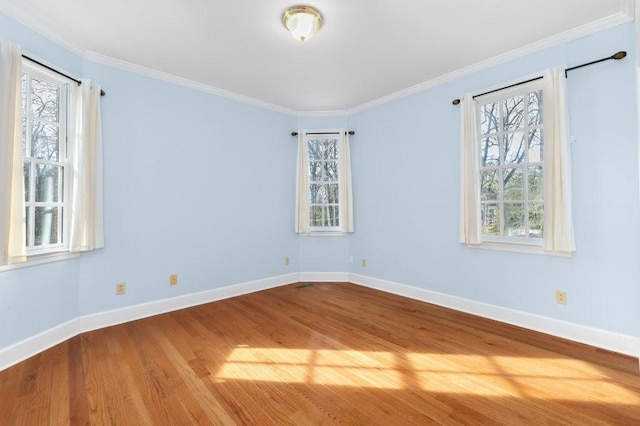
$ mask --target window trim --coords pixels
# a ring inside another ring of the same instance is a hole
[[[336,135],[338,139],[337,143],[338,179],[336,182],[338,185],[338,194],[341,190],[343,185],[343,179],[340,175],[341,148],[344,136],[345,129],[322,129],[320,130],[303,130],[302,132],[305,143],[308,143],[307,139],[309,135]],[[342,223],[338,226],[312,226],[310,223],[309,228],[309,233],[300,235],[327,236],[339,236],[349,234],[347,232],[342,231]],[[306,214],[310,216],[312,204],[310,198],[310,188],[312,181],[308,179],[308,187],[307,189],[309,200],[308,210]],[[340,211],[342,207],[340,203],[340,198],[339,196],[337,205]],[[310,163],[310,158],[307,158],[307,162]],[[341,220],[340,214],[337,219]]]
[[[512,87],[509,87],[495,91],[491,89],[484,90],[492,92],[476,98],[475,112],[476,120],[476,149],[480,149],[482,137],[481,121],[482,119],[482,106],[494,102],[498,102],[512,97],[521,96],[534,91],[544,90],[544,79],[538,79]],[[548,254],[544,250],[544,236],[538,239],[534,238],[516,236],[510,237],[502,235],[498,236],[485,235],[481,233],[482,242],[479,244],[469,244],[468,246],[475,248],[486,248],[492,250],[499,250],[527,253]],[[541,165],[544,173],[545,166],[543,157],[540,162],[535,162],[531,163],[527,160],[526,164],[532,164]],[[482,200],[478,200],[479,209],[478,214],[481,214],[483,204]],[[479,163],[477,171],[479,179],[483,169]],[[500,205],[504,204],[505,200],[501,198],[495,202]],[[526,204],[532,201],[527,197],[521,201]],[[545,123],[542,121],[543,141],[544,139]],[[528,193],[528,188],[524,187],[524,192]],[[543,205],[547,204],[543,197],[542,201]],[[482,159],[478,154],[478,161]],[[502,208],[501,214],[505,213]],[[523,128],[528,129],[529,125]],[[502,223],[505,218],[501,218]],[[499,154],[503,155],[502,150]]]
[[[55,252],[51,252],[44,254],[35,254],[27,255],[27,260],[23,262],[0,265],[0,272],[25,268],[33,266],[63,261],[81,257],[81,253],[77,252],[71,252],[67,249],[66,249]]]
[[[62,177],[63,183],[60,194],[62,201],[57,202],[62,212],[62,218],[60,222],[62,228],[61,243],[51,244],[35,247],[26,247],[27,261],[20,264],[1,265],[0,271],[17,267],[25,267],[62,260],[78,256],[64,256],[69,254],[70,220],[70,188],[72,160],[70,150],[69,135],[71,131],[71,107],[74,95],[71,86],[74,82],[69,79],[30,61],[23,59],[22,64],[22,72],[32,76],[36,76],[56,85],[60,88],[59,127],[59,141],[60,159],[54,163],[63,167]],[[25,200],[25,206],[37,207],[40,203]],[[34,176],[30,176],[30,192],[34,190],[35,181]],[[28,161],[26,155],[22,162]],[[27,234],[27,240],[31,237]],[[47,163],[44,161],[39,164]]]

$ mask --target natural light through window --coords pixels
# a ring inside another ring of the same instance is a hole
[[[451,393],[489,397],[511,397],[515,394],[527,399],[562,400],[566,398],[548,392],[561,382],[563,387],[576,389],[589,388],[600,395],[599,402],[636,406],[640,404],[633,391],[612,383],[603,383],[603,372],[587,362],[570,359],[456,354],[418,353],[395,354],[390,352],[325,349],[319,350],[276,348],[255,348],[240,346],[233,350],[215,377],[217,381],[232,380],[254,380],[281,383],[303,383],[330,386],[362,387],[395,390],[415,388],[434,393]],[[573,391],[565,400],[582,401]]]
[[[311,383],[341,386],[364,386],[376,388],[398,389],[402,388],[401,377],[397,370],[393,354],[386,352],[323,350],[284,349],[274,348],[250,348],[238,347],[230,354],[227,361],[216,376],[220,379],[240,379],[244,377],[245,368],[259,374],[260,380],[274,382],[301,383]]]

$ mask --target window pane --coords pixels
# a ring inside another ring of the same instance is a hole
[[[481,200],[483,201],[498,200],[499,192],[499,181],[498,170],[491,170],[487,171],[481,171]]]
[[[321,204],[324,202],[325,198],[325,190],[324,185],[320,184],[311,184],[310,187],[310,202],[313,204]]]
[[[513,132],[505,135],[504,140],[504,160],[505,164],[512,163],[521,163],[525,161],[525,155],[526,143],[525,136],[524,132]]]
[[[538,238],[543,238],[543,230],[544,220],[543,213],[544,211],[542,203],[529,203],[529,225],[530,229],[529,233],[529,237]]]
[[[59,109],[60,89],[57,87],[46,82],[36,78],[32,78],[31,109],[31,113],[36,116],[47,120],[57,122],[59,114]]]
[[[504,203],[504,218],[505,222],[504,227],[504,236],[512,237],[517,236],[525,236],[524,203]]]
[[[35,189],[35,202],[58,202],[58,197],[60,180],[61,168],[57,166],[38,164],[36,164]]]
[[[335,227],[339,226],[339,207],[337,206],[328,206],[328,218],[327,225],[330,226]]]
[[[503,130],[513,130],[524,127],[524,98],[520,95],[515,97],[509,98],[502,101],[503,117]]]
[[[31,127],[31,156],[41,159],[44,159],[54,161],[58,161],[59,151],[59,137],[58,128],[40,121],[34,120]]]
[[[309,140],[308,143],[308,151],[309,159],[312,160],[320,160],[322,157],[321,148],[321,144],[317,142],[319,141],[313,140]]]
[[[498,204],[483,204],[481,210],[481,217],[482,235],[493,235],[497,236],[500,232],[500,210]]]
[[[511,169],[503,169],[503,186],[504,190],[503,199],[506,200],[524,200],[524,187],[523,168],[513,168]]]
[[[310,209],[310,226],[314,227],[318,227],[323,225],[323,207],[321,206],[311,206]]]
[[[324,180],[335,181],[339,180],[338,179],[338,162],[336,161],[328,161],[324,163]]]
[[[334,160],[338,159],[337,150],[337,139],[327,139],[326,142],[325,158],[330,160]]]
[[[25,189],[25,200],[26,202],[30,201],[30,164],[29,162],[25,162],[23,168],[24,179]]]
[[[499,114],[499,109],[497,101],[496,103],[488,104],[482,106],[481,117],[481,131],[483,135],[494,133],[498,132]]]
[[[58,207],[35,207],[35,232],[34,245],[37,246],[49,244],[54,244],[58,242]]]
[[[498,138],[496,137],[490,137],[488,138],[483,138],[481,142],[481,167],[494,166],[498,166],[500,163],[499,154],[500,156]]]
[[[543,170],[542,166],[528,167],[528,182],[529,200],[543,200]]]
[[[322,162],[310,162],[309,165],[310,170],[309,179],[311,181],[320,181],[322,178]]]
[[[543,99],[542,95],[543,91],[539,90],[528,95],[529,101],[528,111],[529,117],[529,125],[533,126],[538,125],[542,123]]]
[[[338,204],[339,202],[339,197],[338,184],[330,184],[326,186],[327,190],[327,202],[330,204]]]
[[[543,141],[541,132],[538,128],[537,130],[530,131],[529,134],[528,148],[529,150],[528,154],[529,158],[529,162],[543,162]]]

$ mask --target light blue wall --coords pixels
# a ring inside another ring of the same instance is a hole
[[[198,91],[87,62],[84,72],[106,87],[107,95],[102,101],[105,145],[105,250],[83,256],[80,268],[80,314],[89,314],[129,305],[280,275],[298,271],[297,240],[293,230],[295,170],[295,147],[289,134],[296,125],[295,117],[243,104]],[[127,283],[126,296],[115,296],[114,287],[119,280]],[[172,273],[179,274],[179,286],[170,288],[167,280]],[[291,258],[291,266],[284,266],[286,256]]]
[[[349,125],[358,131],[358,143],[352,144],[355,208],[357,232],[350,238],[350,251],[356,258],[367,257],[368,265],[363,269],[357,261],[350,268],[354,272],[517,310],[635,336],[639,335],[640,280],[640,205],[638,201],[638,156],[636,134],[634,24],[627,24],[499,66],[351,116]],[[573,65],[610,55],[619,50],[626,50],[630,55],[623,61],[611,61],[571,72],[568,80],[572,132],[574,211],[577,251],[573,258],[509,253],[470,249],[458,243],[459,191],[459,109],[450,102],[469,91],[478,91],[496,84],[540,72],[547,67],[566,64]],[[569,304],[565,306],[555,304],[555,289],[568,291]]]
[[[76,318],[79,312],[78,298],[79,258],[58,263],[0,272],[0,349]],[[0,13],[0,39],[20,44],[24,53],[57,64],[68,72],[81,76],[82,62],[78,57],[5,16]]]
[[[514,61],[348,117],[292,117],[86,61],[0,14],[0,38],[22,44],[24,50],[74,74],[100,81],[108,93],[103,100],[106,248],[73,260],[0,273],[0,322],[0,345],[1,349],[82,315],[293,272],[353,272],[629,335],[640,335],[637,313],[640,303],[638,170],[636,136],[633,24],[625,25]],[[459,109],[450,102],[463,94],[534,73],[552,65],[580,63],[625,49],[631,57],[616,63],[609,62],[572,73],[569,81],[572,130],[577,142],[573,145],[574,206],[578,251],[572,259],[466,249],[458,243]],[[346,237],[298,237],[293,233],[296,147],[290,131],[295,129],[351,128],[355,212],[356,233]],[[555,289],[567,290],[570,304],[561,307],[553,302]],[[115,297],[115,283],[127,282],[127,295]],[[180,274],[178,287],[167,286],[170,273]],[[369,262],[365,269],[359,265],[363,256]],[[284,256],[291,257],[291,266],[284,266]]]
[[[83,60],[12,20],[0,14],[0,38],[21,44],[25,51],[76,75],[91,78],[101,83],[108,94],[102,101],[103,114],[106,248],[85,254],[79,259],[0,273],[0,321],[7,326],[0,333],[0,349],[79,316],[190,293],[291,273],[299,271],[298,241],[294,232],[295,148],[289,133],[297,128],[297,117],[256,107]],[[123,296],[115,296],[115,284],[126,281],[128,292]],[[172,273],[179,274],[179,286],[170,288],[167,280]],[[291,265],[285,266],[284,257],[290,257]]]

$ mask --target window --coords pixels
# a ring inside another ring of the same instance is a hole
[[[543,92],[540,80],[511,90],[500,91],[492,96],[485,96],[478,100],[477,109],[480,124],[478,137],[480,153],[479,179],[480,187],[481,234],[485,241],[495,241],[516,240],[523,243],[542,244],[544,228],[543,153],[544,128],[543,123]]]
[[[461,165],[460,242],[473,247],[567,256],[575,250],[572,215],[571,178],[571,152],[569,143],[566,74],[564,66],[545,70],[543,76],[488,92],[476,97],[469,93],[463,97],[461,105]]]
[[[22,89],[22,122],[25,193],[26,242],[27,254],[39,254],[63,250],[68,247],[67,204],[68,197],[67,190],[69,163],[67,136],[68,132],[68,110],[69,84],[61,80],[55,75],[23,62]]]
[[[335,131],[300,132],[298,151],[296,210],[296,232],[301,234],[318,233],[342,233],[353,232],[353,221],[351,195],[351,181],[349,139],[347,133],[343,130]]]
[[[75,257],[81,252],[103,247],[102,131],[100,97],[102,92],[100,85],[87,79],[76,81],[45,66],[36,66],[32,60],[23,55],[19,45],[0,42],[0,105],[0,153],[0,225],[0,271]]]
[[[306,134],[309,163],[309,218],[311,231],[334,231],[340,229],[340,201],[339,197],[340,187],[338,164],[339,158],[338,151],[340,134],[323,135],[317,134]]]

